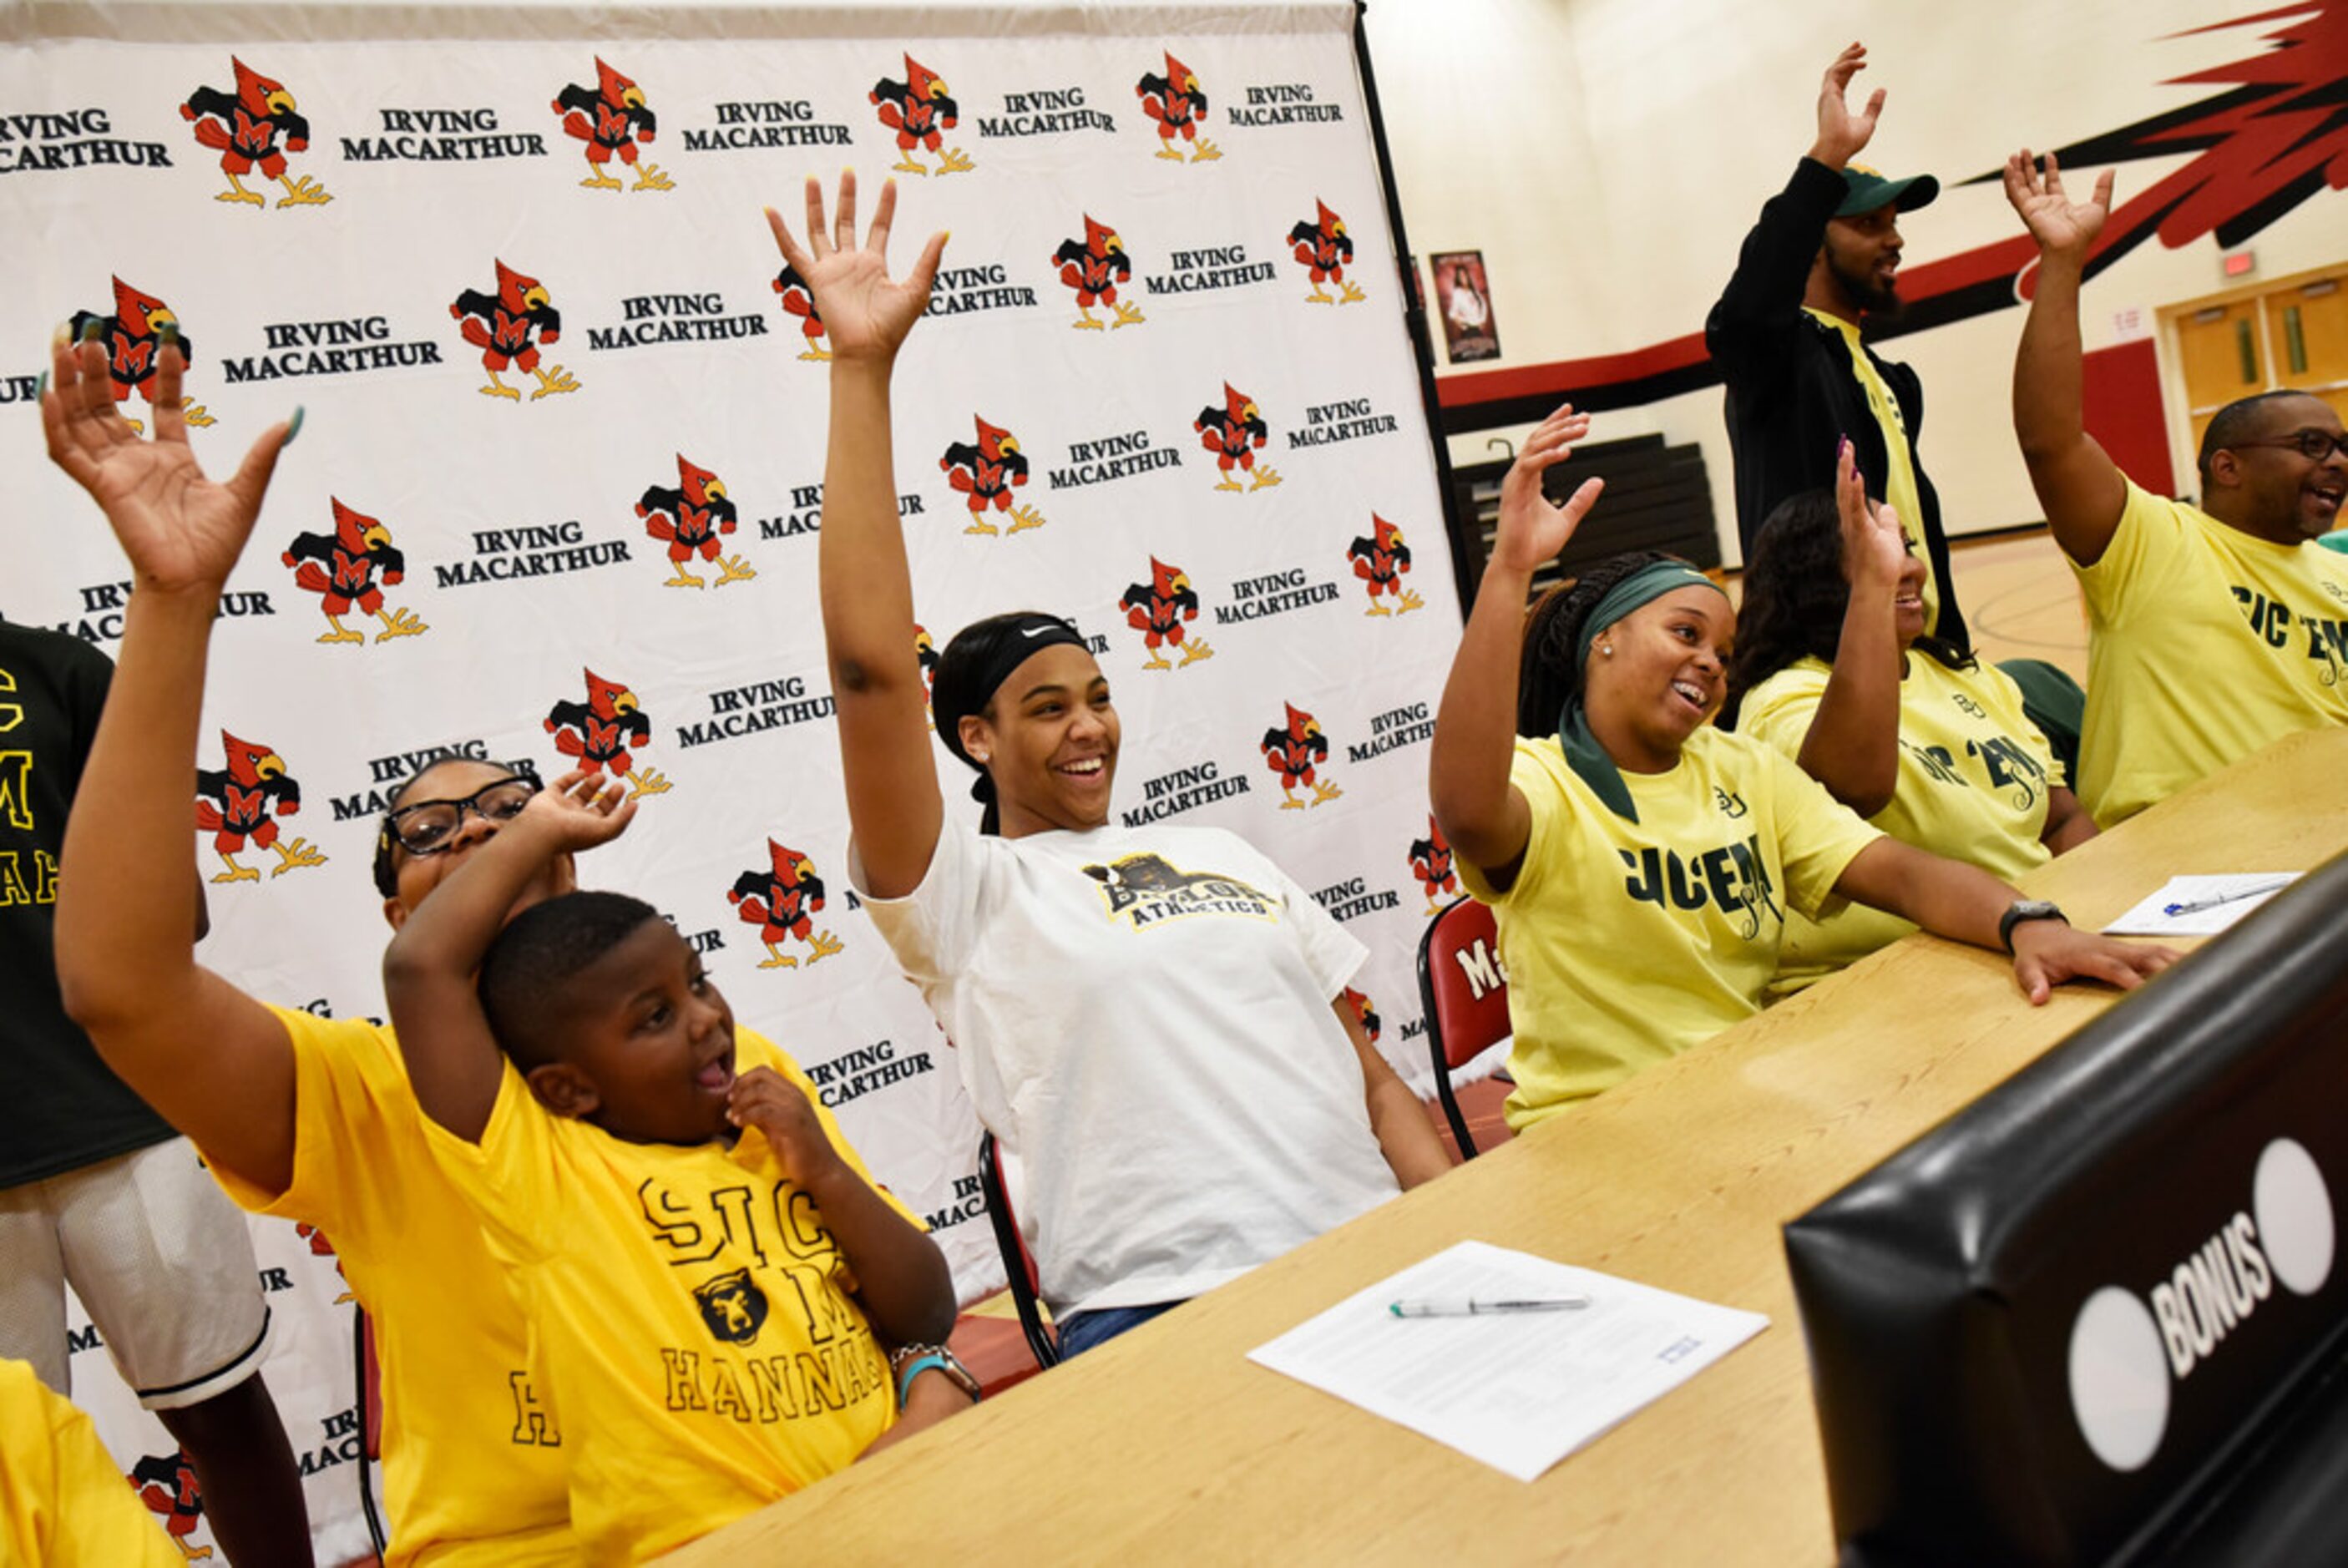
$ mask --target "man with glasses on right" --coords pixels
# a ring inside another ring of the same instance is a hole
[[[2111,208],[2112,173],[2106,171],[2087,202],[2072,202],[2052,154],[2038,165],[2026,149],[2007,161],[2003,186],[2040,248],[2035,289],[2018,351],[2013,398],[2016,435],[2051,530],[2080,581],[2091,616],[2087,702],[2075,789],[2105,829],[2290,732],[2348,722],[2348,559],[2314,542],[2336,527],[2348,480],[2348,452],[2338,411],[2311,393],[2268,392],[2227,405],[2209,422],[2199,454],[2200,507],[2156,497],[2131,483],[2084,428],[2079,294],[2085,261]]]

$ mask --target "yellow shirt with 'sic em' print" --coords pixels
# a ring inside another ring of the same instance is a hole
[[[1879,428],[1890,472],[1869,478],[1881,481],[1868,486],[1896,511],[1911,540],[1918,542],[1917,555],[1926,572],[1921,591],[1927,632],[1937,630],[1941,596],[1930,553],[1921,549],[1922,506],[1914,468],[1912,448],[1897,397],[1869,358],[1859,325],[1805,305],[1805,314],[1842,335],[1852,359],[1854,374]]]
[[[1775,971],[1787,910],[1816,911],[1852,858],[1880,837],[1781,754],[1759,741],[1704,726],[1689,738],[1674,768],[1663,774],[1622,773],[1640,820],[1618,818],[1570,769],[1555,738],[1517,741],[1510,780],[1530,807],[1530,833],[1516,882],[1497,894],[1477,868],[1459,862],[1468,891],[1494,906],[1515,1034],[1509,1066],[1518,1086],[1505,1106],[1509,1125],[1519,1130],[1709,1037],[1758,1011],[1764,988]]]
[[[852,1294],[856,1282],[813,1200],[788,1179],[762,1134],[746,1130],[736,1146],[633,1143],[541,1108],[509,1061],[489,1124],[477,1146],[432,1126],[434,1150],[481,1215],[493,1248],[509,1258],[540,1339],[537,1348],[563,1417],[572,1518],[582,1563],[634,1563],[679,1546],[847,1466],[894,1421],[897,1399],[888,1363]],[[738,1031],[736,1068],[771,1065],[809,1098],[827,1138],[861,1180],[872,1181],[800,1070],[767,1040]]]
[[[2253,538],[2190,506],[2151,495],[2130,483],[2120,522],[2105,554],[2091,567],[2075,567],[2090,615],[2089,674],[2077,788],[2092,816],[2105,829],[2290,733],[2348,722],[2348,559],[2310,542],[2285,546]]]
[[[281,1194],[254,1188],[212,1161],[214,1178],[240,1206],[315,1227],[314,1245],[332,1244],[348,1286],[370,1314],[379,1360],[390,1568],[536,1568],[575,1562],[565,1490],[566,1456],[551,1403],[530,1374],[526,1320],[474,1212],[437,1164],[394,1033],[364,1018],[335,1019],[273,1007],[290,1035],[296,1076],[293,1181]]]
[[[2008,882],[2051,858],[2042,840],[2052,789],[2068,782],[2045,738],[2025,715],[2020,687],[1992,664],[1954,670],[1921,650],[1910,650],[1900,690],[1898,770],[1892,800],[1869,820],[1872,826],[1919,848],[1977,866]],[[1830,896],[1816,920],[1790,911],[1773,994],[1787,994],[1917,930],[1897,915]],[[1768,743],[1790,758],[1797,757],[1825,696],[1832,666],[1807,656],[1759,683],[1745,696],[1738,730]]]

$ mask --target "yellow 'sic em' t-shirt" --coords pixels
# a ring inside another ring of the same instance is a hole
[[[2290,733],[2348,722],[2348,559],[2310,542],[2288,546],[2257,539],[2183,503],[2153,496],[2130,482],[2120,522],[2104,555],[2091,567],[2075,565],[2090,613],[2089,674],[2077,788],[2091,814],[2105,829]]]
[[[1869,821],[1892,837],[1940,855],[1972,863],[2008,882],[2050,859],[2043,841],[2051,790],[2067,781],[2044,737],[2025,715],[2020,687],[1992,664],[1954,670],[1921,650],[1911,650],[1900,688],[1898,769],[1892,799]],[[1916,930],[1914,924],[1888,913],[1831,896],[1816,920],[1790,911],[1773,993],[1791,992]],[[1831,665],[1807,656],[1760,682],[1745,696],[1738,729],[1797,758],[1826,694]]]
[[[1510,780],[1530,807],[1530,833],[1516,882],[1496,893],[1477,867],[1459,866],[1470,892],[1493,906],[1509,984],[1514,1089],[1505,1107],[1510,1127],[1519,1130],[1704,1040],[1758,1011],[1764,987],[1775,971],[1787,909],[1817,910],[1851,860],[1879,836],[1774,748],[1706,726],[1693,734],[1669,772],[1622,775],[1640,817],[1635,824],[1613,814],[1569,767],[1556,739],[1518,740]]]
[[[889,1365],[852,1294],[856,1282],[812,1198],[788,1180],[763,1135],[747,1130],[735,1146],[637,1144],[544,1109],[508,1062],[489,1122],[477,1146],[432,1126],[434,1151],[480,1213],[494,1249],[508,1257],[540,1338],[538,1349],[563,1415],[573,1524],[584,1563],[637,1563],[675,1548],[847,1466],[895,1420],[896,1397]],[[739,1068],[770,1064],[809,1097],[828,1139],[862,1181],[872,1181],[800,1070],[768,1042],[742,1030],[736,1040]]]
[[[389,1566],[530,1568],[575,1562],[565,1490],[566,1459],[552,1408],[530,1377],[527,1323],[474,1213],[436,1162],[424,1135],[425,1123],[392,1031],[362,1018],[333,1019],[273,1007],[290,1036],[296,1068],[294,1164],[291,1184],[280,1194],[253,1188],[212,1161],[216,1180],[242,1207],[309,1224],[335,1251],[345,1279],[372,1320],[380,1369]]]

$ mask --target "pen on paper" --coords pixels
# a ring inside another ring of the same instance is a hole
[[[2204,911],[2250,898],[2270,894],[2288,886],[2292,878],[2287,877],[2259,886],[2234,890],[2206,898],[2168,904],[2163,907],[2163,914],[2173,917]]]
[[[1591,1304],[1586,1295],[1569,1295],[1549,1298],[1483,1299],[1469,1297],[1404,1299],[1390,1303],[1389,1311],[1395,1317],[1447,1317],[1565,1311],[1586,1308]]]

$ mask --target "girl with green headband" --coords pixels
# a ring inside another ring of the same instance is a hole
[[[1470,892],[1496,908],[1514,1030],[1508,1120],[1519,1130],[1758,1012],[1790,909],[1814,914],[1836,898],[1887,909],[1939,934],[2013,954],[2016,979],[2034,1005],[2063,980],[2091,978],[2130,988],[2176,955],[2072,929],[2051,905],[2033,904],[1987,872],[1914,849],[1866,825],[1775,748],[1710,725],[1724,698],[1735,618],[1724,591],[1686,563],[1651,553],[1612,558],[1523,614],[1532,573],[1560,551],[1599,497],[1600,481],[1587,481],[1560,507],[1542,497],[1542,475],[1565,459],[1590,423],[1564,407],[1529,436],[1504,482],[1497,539],[1438,711],[1431,763],[1432,806]]]
[[[2071,789],[2053,748],[2025,710],[2023,690],[2003,671],[1927,633],[1921,590],[1924,570],[1892,509],[1868,500],[1848,440],[1838,454],[1837,489],[1793,495],[1775,508],[1756,535],[1746,568],[1735,651],[1729,671],[1731,720],[1738,730],[1779,748],[1852,810],[1902,841],[1971,862],[2000,877],[2013,877],[2095,836],[2097,827]],[[1791,913],[1772,993],[1788,994],[1910,933],[1914,926],[1887,913],[1836,902],[1818,922]]]

